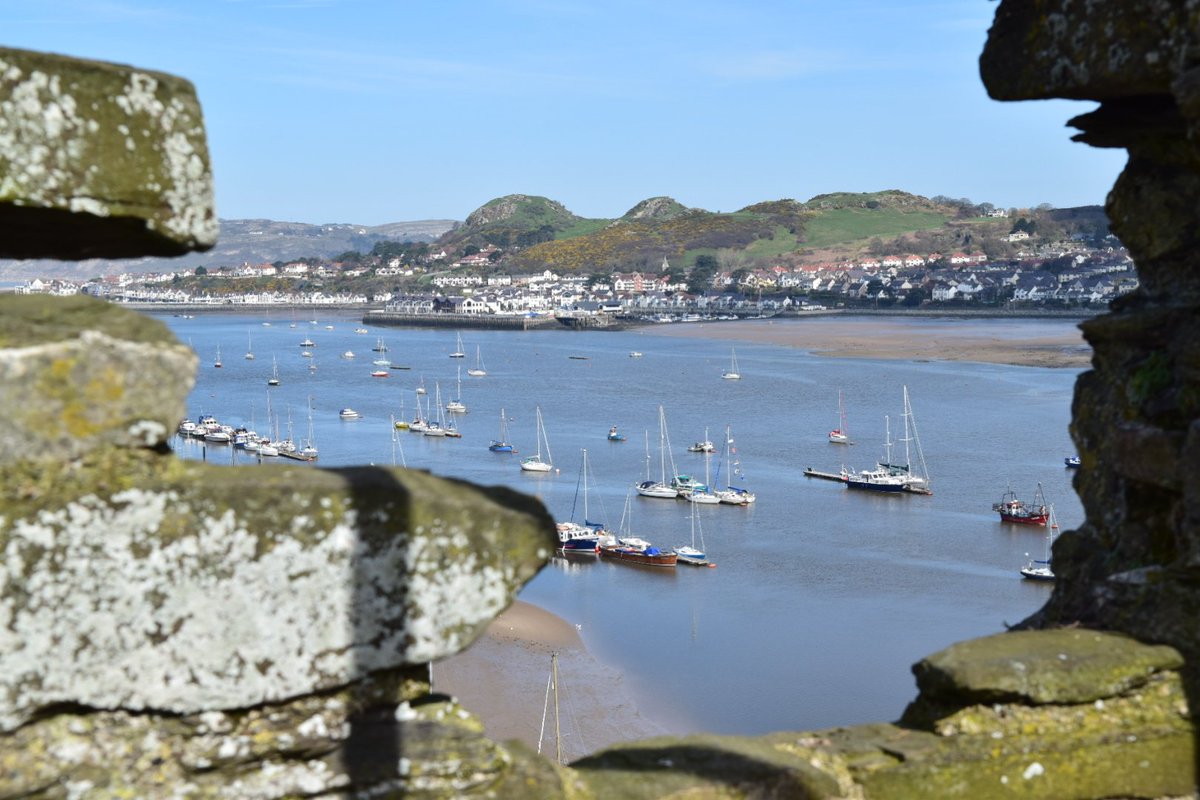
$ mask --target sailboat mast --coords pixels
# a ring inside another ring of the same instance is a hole
[[[558,689],[558,657],[557,652],[552,652],[552,669],[554,693],[555,726],[556,748],[556,759],[558,763],[562,763],[561,735],[560,728],[559,704]]]

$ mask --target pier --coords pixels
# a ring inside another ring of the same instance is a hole
[[[472,314],[450,313],[414,313],[376,310],[367,312],[362,319],[363,324],[403,327],[443,327],[512,330],[527,330],[554,327],[557,323],[553,317],[516,315]]]

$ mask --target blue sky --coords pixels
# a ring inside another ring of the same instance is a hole
[[[722,212],[785,196],[803,201],[823,192],[900,189],[928,196],[941,194],[1004,206],[1100,204],[1124,162],[1124,153],[1072,143],[1065,122],[1094,104],[1059,101],[999,103],[987,99],[976,66],[997,3],[978,0],[676,1],[503,0],[416,2],[405,0],[0,0],[0,44],[118,62],[180,75],[194,82],[205,113],[220,217],[369,224],[433,218],[461,219],[491,198],[511,193],[544,194],[584,217],[617,217],[648,196],[668,195],[689,206]]]

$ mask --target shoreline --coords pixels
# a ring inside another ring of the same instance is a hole
[[[624,688],[624,675],[618,670],[597,660],[588,650],[575,626],[553,613],[525,601],[515,600],[472,645],[455,655],[432,664],[432,691],[451,695],[484,724],[485,734],[494,741],[517,739],[536,751],[544,720],[543,753],[554,758],[554,699],[547,701],[552,654],[558,653],[559,716],[564,761],[571,761],[618,742],[647,738],[670,732],[665,726],[644,716],[633,704],[631,693]]]
[[[823,357],[932,361],[960,361],[1061,369],[1084,369],[1091,365],[1091,350],[1077,325],[1067,326],[1063,317],[1020,318],[1020,322],[1028,326],[1034,318],[1044,320],[1048,330],[1013,333],[1010,318],[949,317],[932,314],[919,317],[824,315],[819,317],[771,319],[653,326],[646,329],[650,335],[773,344],[806,350]]]

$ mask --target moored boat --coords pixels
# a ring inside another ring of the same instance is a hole
[[[1046,524],[1049,518],[1049,510],[1043,495],[1041,484],[1039,482],[1032,503],[1028,504],[1018,498],[1011,486],[1003,493],[1000,501],[992,505],[993,511],[998,513],[1001,521],[1010,523],[1042,526]]]
[[[675,567],[678,559],[678,554],[673,551],[664,551],[637,537],[617,538],[612,544],[601,544],[599,548],[599,555],[603,558],[610,558],[622,561],[656,567]]]
[[[1081,458],[1077,455],[1073,456],[1069,456],[1064,458],[1065,467],[1069,469],[1075,468],[1079,468],[1081,463]]]
[[[361,417],[360,413],[353,409],[348,407],[347,407],[340,410],[339,415],[341,419],[357,419]]]
[[[1031,559],[1019,571],[1023,578],[1042,581],[1055,581],[1056,577],[1052,569],[1051,561],[1052,547],[1058,533],[1058,526],[1052,505],[1049,510],[1049,521],[1047,528],[1045,551],[1045,558],[1040,560]]]

